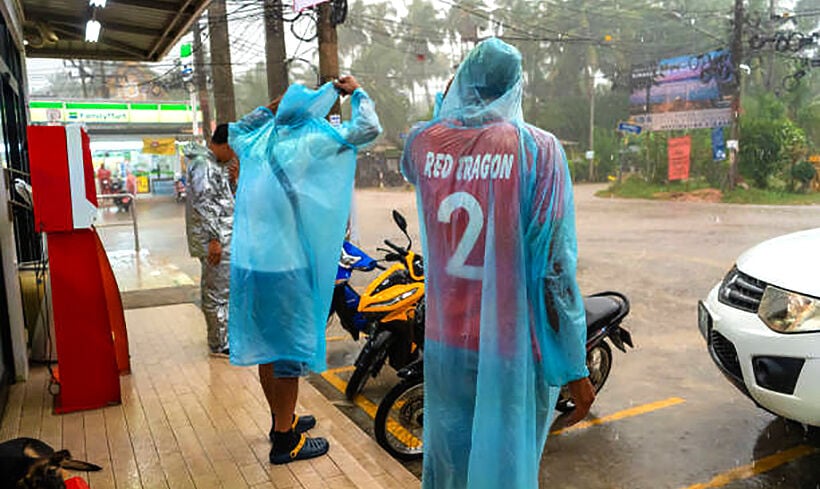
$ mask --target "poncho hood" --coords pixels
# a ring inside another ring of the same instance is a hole
[[[291,85],[283,96],[276,113],[275,120],[276,125],[298,125],[311,119],[324,118],[329,112],[338,98],[338,93],[332,83],[327,83],[315,90],[311,89],[303,85],[297,84]]]
[[[521,55],[516,48],[496,38],[490,38],[472,50],[460,66],[448,91],[442,102],[438,115],[442,119],[456,119],[471,125],[494,119],[523,121],[521,102],[523,86]]]

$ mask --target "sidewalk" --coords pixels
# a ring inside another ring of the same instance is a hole
[[[332,445],[329,456],[282,466],[273,466],[268,463],[270,416],[254,368],[231,367],[227,360],[208,358],[204,321],[198,308],[189,304],[126,311],[133,374],[122,378],[123,404],[99,410],[56,416],[51,413],[52,401],[47,391],[47,370],[43,367],[34,367],[30,381],[13,385],[5,415],[0,424],[0,439],[28,436],[42,439],[53,446],[70,450],[75,458],[89,461],[104,467],[102,472],[88,474],[87,479],[93,489],[223,488],[228,489],[255,488],[334,488],[418,488],[420,482],[305,381],[301,385],[299,413],[314,413],[320,422],[310,435],[327,437]]]

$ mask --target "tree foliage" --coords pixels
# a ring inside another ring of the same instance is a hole
[[[615,131],[618,122],[629,118],[629,79],[632,66],[729,47],[734,0],[487,0],[403,0],[351,0],[346,22],[338,26],[341,71],[356,75],[375,100],[388,141],[399,147],[412,124],[431,115],[434,98],[469,50],[485,37],[498,36],[517,47],[522,53],[525,82],[524,113],[527,121],[550,131],[566,142],[578,177],[585,178],[589,173],[582,155],[589,149],[595,150],[595,177],[600,180],[616,174],[621,166],[638,170],[649,180],[660,182],[666,178],[666,140],[681,133],[655,133],[627,138]],[[748,17],[742,62],[748,71],[743,76],[741,158],[743,174],[760,185],[791,179],[790,169],[809,149],[820,150],[820,69],[809,69],[792,54],[773,53],[770,46],[753,50],[747,39],[755,34],[770,35],[779,29],[811,32],[817,25],[816,0],[795,0],[792,11],[799,16],[791,23],[769,19],[767,0],[750,0],[745,4]],[[726,162],[713,162],[709,130],[687,131],[692,138],[692,177],[705,179],[715,186],[725,182]],[[261,63],[236,78],[237,105],[242,112],[265,102],[265,69]],[[302,60],[289,65],[291,80],[315,84],[315,68]],[[76,95],[81,88],[76,80],[55,78],[52,82],[53,91]],[[807,72],[795,86],[784,84],[784,80],[801,69]]]
[[[805,141],[805,133],[791,121],[785,118],[774,119],[758,118],[743,119],[740,132],[744,135],[740,149],[740,169],[742,174],[753,181],[758,188],[769,188],[771,178],[786,171],[804,155]]]

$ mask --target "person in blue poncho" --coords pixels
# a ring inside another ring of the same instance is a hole
[[[520,52],[496,38],[477,45],[460,66],[431,121],[418,125],[410,134],[402,159],[402,173],[416,188],[426,265],[426,331],[424,355],[425,395],[423,489],[488,488],[538,488],[538,467],[561,385],[568,384],[577,407],[568,422],[574,423],[585,417],[595,397],[585,364],[585,314],[575,275],[577,255],[572,187],[564,150],[553,135],[524,123],[521,109],[522,75]]]
[[[357,148],[376,139],[381,130],[372,100],[353,77],[344,77],[333,83],[327,83],[315,91],[298,84],[291,85],[279,101],[258,109],[230,126],[229,142],[242,164],[236,197],[231,268],[231,290],[229,318],[230,362],[236,365],[258,365],[261,384],[271,409],[272,417],[270,462],[278,464],[321,456],[329,450],[328,442],[322,438],[309,438],[303,433],[317,424],[314,416],[295,416],[299,379],[310,371],[321,372],[326,368],[325,326],[333,290],[339,252],[344,236],[352,198]],[[331,126],[325,118],[340,94],[351,96],[352,119],[338,127]]]

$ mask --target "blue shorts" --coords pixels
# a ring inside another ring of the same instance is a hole
[[[273,378],[293,378],[304,377],[308,375],[309,371],[307,363],[289,360],[273,361]]]

